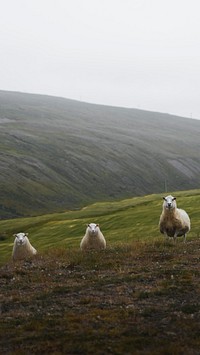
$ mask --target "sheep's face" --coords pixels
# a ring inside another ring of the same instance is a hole
[[[166,209],[171,210],[175,208],[176,208],[176,197],[174,197],[170,195],[166,197],[163,197],[164,201],[163,203],[163,207]]]
[[[97,235],[99,230],[99,226],[98,224],[90,223],[89,225],[88,223],[87,229],[90,235],[95,236]]]
[[[14,234],[15,238],[15,243],[16,241],[17,245],[24,245],[26,242],[27,238],[27,234],[23,233],[17,233],[19,234]]]

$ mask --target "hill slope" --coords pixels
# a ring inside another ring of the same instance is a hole
[[[200,294],[200,280],[199,259],[200,241],[199,216],[200,190],[176,192],[178,206],[186,209],[190,216],[192,224],[192,229],[188,236],[187,242],[183,244],[183,238],[178,238],[177,243],[163,241],[163,237],[158,230],[158,221],[162,206],[162,195],[152,195],[106,203],[96,203],[81,210],[29,218],[20,218],[0,221],[0,245],[1,249],[0,272],[1,295],[0,300],[0,354],[38,354],[42,353],[71,354],[180,354],[199,354],[200,310],[199,298]],[[81,253],[79,245],[85,229],[85,224],[91,220],[99,221],[107,241],[107,249],[101,252]],[[38,256],[32,260],[25,260],[14,263],[10,260],[13,242],[12,233],[21,230],[29,232],[30,240],[38,250]]]
[[[0,212],[1,218],[34,215],[80,207],[97,200],[108,200],[152,193],[162,192],[166,187],[171,190],[198,188],[200,184],[200,158],[199,154],[200,146],[200,121],[187,119],[169,115],[132,109],[119,108],[90,104],[59,98],[44,96],[0,91],[0,146],[1,150],[0,161],[1,170],[0,181],[1,190],[0,205]]]
[[[199,217],[200,190],[176,192],[178,206],[186,209],[190,216],[192,224],[192,229],[188,236],[187,242],[183,244],[183,238],[178,238],[177,243],[163,241],[163,237],[158,230],[158,221],[162,206],[162,195],[152,195],[106,203],[96,203],[80,210],[35,217],[13,219],[0,221],[0,245],[1,249],[0,272],[1,295],[0,300],[0,353],[5,354],[43,353],[70,354],[168,354],[199,354],[200,310],[199,298],[200,294],[200,279],[199,260],[200,240]],[[91,220],[100,222],[107,241],[107,249],[100,252],[81,253],[79,246],[85,228],[85,224]],[[12,233],[21,230],[30,232],[30,240],[38,250],[38,255],[32,260],[25,260],[14,263],[10,260],[13,242]]]
[[[158,223],[162,208],[162,195],[148,195],[119,201],[111,202],[101,202],[89,205],[80,210],[46,215],[34,217],[11,219],[0,221],[0,246],[1,252],[0,265],[10,261],[11,257],[14,239],[13,234],[23,231],[28,232],[31,242],[38,251],[39,254],[47,251],[51,249],[53,250],[58,248],[79,250],[81,240],[85,232],[86,226],[89,222],[99,223],[102,231],[105,236],[108,247],[116,244],[129,243],[140,241],[155,241],[159,240],[163,241],[163,237],[160,232],[158,227]],[[187,211],[190,217],[192,227],[187,239],[194,239],[200,235],[199,216],[200,194],[200,190],[185,191],[173,193],[177,198],[178,207],[183,208]],[[181,243],[183,238],[180,238]]]

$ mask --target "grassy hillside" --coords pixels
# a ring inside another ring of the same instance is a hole
[[[149,195],[142,197],[137,197],[116,202],[106,202],[96,203],[88,206],[79,211],[70,211],[63,213],[52,214],[36,217],[12,219],[0,221],[0,226],[1,264],[10,259],[13,245],[13,234],[21,231],[29,233],[30,240],[40,253],[49,249],[60,247],[65,249],[72,248],[79,249],[81,239],[85,232],[86,224],[92,222],[99,223],[109,245],[119,243],[128,243],[134,241],[145,241],[163,239],[159,232],[158,225],[159,218],[162,208],[162,195]],[[200,235],[199,216],[200,194],[200,190],[191,190],[193,191],[176,192],[178,206],[186,209],[191,217],[192,225],[192,230],[190,233],[190,239]]]
[[[200,159],[199,155],[200,145],[200,121],[163,114],[138,110],[95,105],[60,98],[11,92],[0,91],[0,164],[1,168],[0,181],[1,194],[0,199],[0,218],[6,218],[24,216],[30,216],[79,208],[95,201],[108,201],[153,193],[158,193],[166,190],[194,189],[200,187]]]
[[[174,354],[198,354],[200,343],[199,337],[200,327],[200,286],[199,254],[200,246],[199,235],[200,231],[199,216],[200,190],[176,193],[178,206],[186,208],[191,218],[192,228],[185,245],[180,237],[176,244],[170,242],[164,243],[157,226],[162,204],[161,195],[151,195],[110,203],[96,203],[85,208],[80,211],[76,211],[30,218],[22,218],[0,222],[1,240],[1,253],[0,282],[1,286],[0,303],[0,353],[12,355],[33,354],[137,354],[159,355]],[[11,233],[26,229],[30,234],[30,239],[40,252],[33,261],[10,262],[10,256],[13,240]],[[85,230],[85,223],[92,221],[99,221],[108,243],[107,249],[101,252],[81,253],[79,246],[80,240]]]

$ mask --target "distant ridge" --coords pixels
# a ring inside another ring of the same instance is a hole
[[[143,110],[91,104],[74,100],[51,96],[4,91],[0,91],[0,145],[1,149],[0,162],[1,171],[0,176],[1,195],[0,200],[0,217],[5,218],[34,215],[71,209],[78,208],[94,201],[119,199],[139,195],[177,190],[183,190],[199,188],[200,184],[200,121],[156,112],[151,112]]]

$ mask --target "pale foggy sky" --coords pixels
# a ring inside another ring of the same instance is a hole
[[[0,89],[65,97],[93,103],[136,108],[170,113],[200,119],[200,0],[0,0]]]

